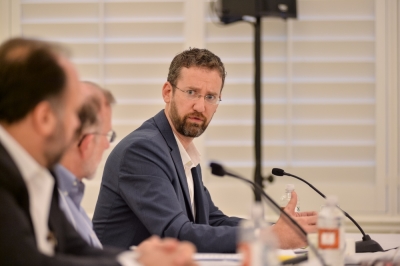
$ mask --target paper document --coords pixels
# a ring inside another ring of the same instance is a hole
[[[194,256],[194,260],[199,261],[241,261],[243,256],[239,253],[196,253]],[[281,260],[283,259],[284,260],[289,258],[296,257],[296,254],[294,250],[284,250],[278,249],[277,252],[278,255]]]
[[[194,256],[194,260],[199,261],[237,261],[237,262],[242,260],[242,255],[239,253],[196,253]]]

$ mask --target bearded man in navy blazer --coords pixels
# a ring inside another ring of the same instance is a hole
[[[224,66],[219,57],[207,50],[194,48],[178,54],[173,60],[170,66],[167,80],[162,89],[162,94],[165,104],[165,108],[123,139],[114,149],[108,158],[104,171],[100,192],[93,219],[95,232],[103,244],[127,248],[132,245],[137,245],[152,234],[164,237],[171,237],[190,241],[195,244],[199,252],[235,252],[237,228],[240,218],[228,217],[215,206],[207,189],[203,184],[200,165],[200,156],[192,140],[201,135],[206,129],[218,107],[226,74]],[[283,248],[300,247],[306,243],[293,232],[285,219],[279,219],[274,227]],[[315,231],[316,213],[306,213],[301,217],[295,217],[307,231]]]

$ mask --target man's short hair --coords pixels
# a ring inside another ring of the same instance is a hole
[[[222,62],[219,57],[214,54],[210,51],[206,49],[190,48],[175,56],[170,65],[167,80],[171,85],[175,86],[179,78],[182,67],[190,68],[191,67],[195,67],[204,68],[210,70],[217,70],[222,80],[221,91],[223,87],[226,75],[224,64]]]
[[[80,121],[80,126],[77,130],[77,138],[81,141],[84,135],[87,134],[86,130],[93,127],[98,126],[100,122],[99,114],[102,108],[101,103],[101,99],[97,95],[93,95],[86,99],[78,114]],[[101,87],[101,86],[96,83],[88,81],[82,81],[82,82],[90,85],[96,89],[105,97],[105,105],[110,106],[116,102],[114,97],[110,91]],[[80,146],[80,141],[79,144]]]
[[[99,113],[101,108],[101,104],[99,98],[94,96],[90,96],[85,101],[81,107],[78,113],[78,116],[80,121],[80,125],[78,129],[77,130],[77,135],[78,139],[82,138],[83,135],[87,133],[88,132],[84,132],[89,128],[94,127],[98,125],[100,121],[99,118]]]
[[[60,46],[37,40],[21,38],[14,38],[3,43],[0,47],[0,120],[10,124],[18,121],[24,118],[28,113],[34,109],[37,104],[44,100],[49,100],[53,106],[59,106],[64,92],[67,78],[63,69],[58,62],[58,56],[62,55],[66,56],[67,52]]]

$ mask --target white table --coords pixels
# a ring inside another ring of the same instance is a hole
[[[400,247],[400,234],[369,234],[372,239],[379,243],[384,250],[391,249],[391,248]],[[345,238],[351,238],[355,240],[355,241],[359,241],[362,240],[362,234],[360,233],[347,233]]]
[[[208,256],[201,254],[202,259],[197,261],[200,266],[237,266],[241,265],[240,260],[240,256],[237,254],[210,254]],[[400,234],[369,234],[372,239],[379,243],[384,250],[391,249],[396,247],[400,247]],[[363,240],[361,233],[348,233],[345,238],[351,238],[357,241]],[[354,256],[354,259],[367,258],[371,257],[372,253],[359,253]],[[301,265],[307,265],[306,263]]]

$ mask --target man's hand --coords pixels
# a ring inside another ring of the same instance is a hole
[[[169,238],[161,240],[158,236],[152,236],[147,240],[141,243],[136,250],[139,254],[138,260],[142,265],[147,266],[193,266],[197,264],[193,260],[193,254],[195,253],[196,249],[194,245],[188,242],[180,242],[175,239]]]
[[[306,246],[307,244],[306,238],[296,226],[292,224],[288,218],[281,214],[276,224],[271,227],[273,231],[277,237],[279,241],[279,248],[284,249],[291,249],[300,248]],[[295,210],[297,203],[297,195],[295,191],[292,191],[291,195],[291,199],[287,205],[284,209],[307,233],[313,233],[317,231],[317,213],[313,211],[314,212],[300,212],[296,213]]]

